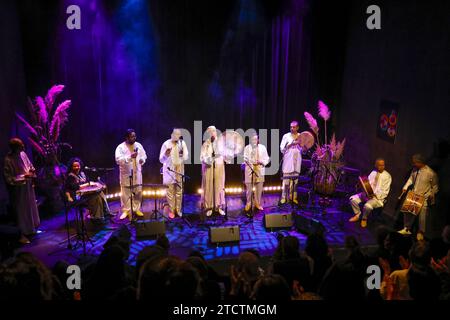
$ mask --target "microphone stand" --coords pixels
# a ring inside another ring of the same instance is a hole
[[[253,220],[254,216],[254,192],[256,192],[252,189],[254,189],[254,179],[255,175],[257,178],[259,177],[250,164],[246,161],[245,162],[247,166],[251,171],[251,192],[251,207],[248,217]]]
[[[131,221],[134,221],[135,216],[134,212],[133,203],[134,187],[133,182],[134,184],[134,171],[135,170],[131,169],[129,178],[130,186],[130,200],[131,206],[130,204]]]
[[[211,216],[212,216],[216,213],[217,213],[216,209],[215,194],[215,155],[214,146],[212,145],[213,150],[212,153],[212,176],[213,194],[213,205],[212,212]]]

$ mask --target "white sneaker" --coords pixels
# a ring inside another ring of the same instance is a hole
[[[225,216],[226,213],[221,209],[219,207],[219,210],[218,210],[220,214],[220,215]]]
[[[210,217],[212,214],[212,210],[211,209],[206,212],[206,216]]]
[[[400,234],[405,235],[411,235],[411,232],[406,228],[403,229],[397,232]]]

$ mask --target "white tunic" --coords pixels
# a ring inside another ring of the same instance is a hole
[[[184,141],[178,142],[174,142],[170,139],[163,143],[160,152],[159,159],[163,166],[163,172],[162,170],[163,178],[163,184],[167,185],[176,183],[181,180],[180,176],[169,170],[170,169],[179,173],[184,174],[184,161],[188,160],[189,157],[186,143]],[[169,156],[165,154],[167,149],[171,149],[171,152]],[[179,154],[181,148],[184,152],[181,158]]]
[[[295,140],[290,132],[284,135],[280,144],[280,150],[283,155],[283,159],[282,170],[283,174],[300,174],[301,170],[301,166],[302,160],[301,150],[300,146],[292,147],[288,149],[287,146]]]
[[[264,182],[265,171],[265,167],[270,161],[267,151],[266,147],[261,144],[256,145],[258,146],[247,145],[244,149],[244,161],[246,162],[245,167],[245,183],[252,183],[252,178],[251,171],[247,164],[253,165],[257,163],[258,161],[263,163],[263,166],[259,165],[257,166],[253,166],[253,170],[257,173],[258,177],[254,176],[253,183]]]
[[[377,200],[381,201],[382,204],[384,204],[389,193],[392,180],[391,175],[385,170],[381,173],[379,174],[377,183],[376,180],[375,182],[378,172],[379,171],[373,170],[368,177],[369,182],[372,188]]]
[[[147,158],[146,152],[143,147],[140,143],[136,142],[132,145],[128,145],[125,141],[116,148],[115,154],[115,158],[116,162],[119,166],[120,172],[120,186],[130,186],[130,181],[129,177],[131,173],[131,170],[133,170],[133,184],[138,185],[142,184],[142,166],[145,162]],[[135,159],[131,158],[131,154],[133,153],[137,147],[138,154]],[[142,160],[142,164],[139,162]]]

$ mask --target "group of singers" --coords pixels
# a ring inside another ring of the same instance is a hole
[[[12,138],[10,142],[10,151],[5,159],[4,174],[10,196],[10,204],[17,218],[17,223],[23,234],[27,236],[35,233],[40,223],[32,181],[28,178],[34,175],[35,170],[24,150],[24,144],[19,138]],[[121,203],[121,219],[131,218],[132,213],[143,217],[141,209],[142,197],[142,168],[147,159],[146,151],[137,140],[136,132],[132,129],[128,129],[125,136],[125,141],[115,149],[115,159],[120,171]],[[207,137],[202,146],[200,156],[202,167],[202,187],[201,206],[207,217],[215,213],[225,216],[225,164],[233,160],[220,152],[218,133],[213,125],[207,129]],[[188,149],[181,135],[181,130],[174,128],[170,138],[162,144],[159,157],[162,167],[163,184],[167,186],[166,196],[168,208],[168,218],[182,217],[182,207],[184,164],[189,158]],[[404,213],[404,229],[398,232],[405,234],[409,234],[417,216],[419,220],[419,230],[424,231],[429,206],[433,204],[438,190],[437,174],[426,163],[424,157],[418,154],[411,157],[414,168],[402,191],[412,190],[416,193],[422,195],[426,200],[420,213],[416,216],[408,213]],[[253,209],[262,210],[261,201],[266,166],[270,161],[266,147],[258,142],[260,138],[256,135],[250,138],[250,144],[244,148],[244,157],[246,193],[247,202],[245,208],[246,213]],[[289,200],[298,205],[297,190],[298,178],[301,172],[302,156],[302,148],[299,141],[299,123],[293,120],[290,124],[290,131],[284,135],[280,144],[280,150],[283,156],[282,165],[283,188],[280,203],[284,204]],[[384,206],[390,190],[392,179],[390,174],[385,169],[385,160],[379,157],[375,162],[375,168],[368,177],[373,193],[370,198],[363,192],[349,197],[354,215],[349,221],[354,222],[361,220],[361,226],[366,228],[368,215],[375,209]],[[75,158],[70,161],[65,184],[65,194],[69,202],[75,201],[76,192],[88,185],[88,180],[82,170],[83,165],[80,159]],[[86,204],[93,220],[101,220],[107,215],[111,215],[105,196],[101,191]]]

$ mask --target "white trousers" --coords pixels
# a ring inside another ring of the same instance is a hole
[[[125,186],[121,186],[121,208],[122,212],[127,211],[131,211],[131,190],[130,188]],[[142,187],[135,187],[133,190],[133,211],[136,212],[141,209],[142,195]]]
[[[254,191],[253,205],[261,205],[261,201],[263,188],[263,182],[257,182],[259,183],[254,183],[255,193]],[[247,205],[253,204],[252,203],[252,193],[253,189],[251,183],[246,183],[246,191]]]
[[[286,200],[290,200],[292,199],[296,200],[297,196],[297,189],[298,179],[285,179],[283,180],[282,189],[282,199]]]
[[[378,208],[383,207],[383,203],[380,200],[376,199],[368,199],[366,195],[362,193],[361,193],[353,195],[349,198],[354,214],[359,216],[361,213],[360,204],[365,201],[363,208],[362,215],[363,213],[363,219],[367,219],[368,215],[375,209]]]
[[[181,210],[182,200],[182,190],[181,186],[176,183],[172,184],[169,184],[168,187],[166,195],[166,199],[169,205],[172,212],[177,212],[178,214],[182,214]]]

